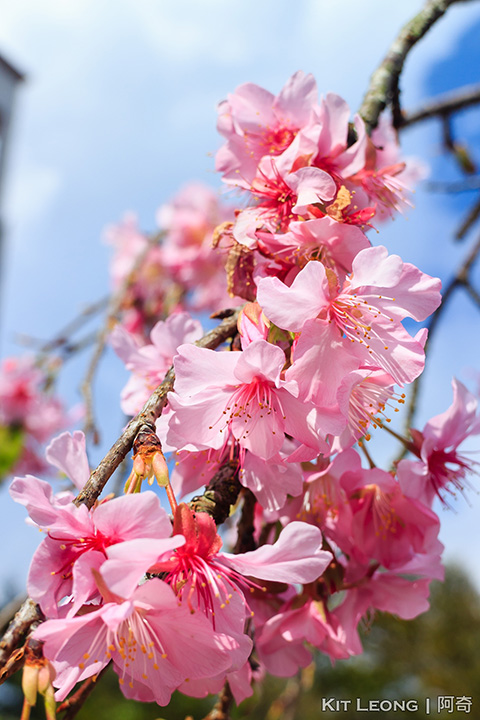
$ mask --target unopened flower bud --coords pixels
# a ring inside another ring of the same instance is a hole
[[[134,444],[134,452],[132,472],[127,480],[125,488],[125,492],[130,493],[139,492],[141,488],[141,483],[145,478],[151,486],[155,478],[160,486],[165,487],[169,485],[169,477],[168,468],[161,447],[160,441],[155,433],[150,430],[148,426],[143,426],[139,432]]]
[[[52,720],[56,717],[56,707],[52,682],[55,676],[55,672],[47,659],[43,657],[42,649],[43,643],[30,638],[25,647],[25,659],[22,680],[22,689],[25,698],[22,713],[21,720],[27,720],[30,716],[30,709],[36,705],[38,691],[44,697],[46,718]]]
[[[152,462],[153,470],[157,481],[160,486],[165,487],[169,484],[169,473],[167,464],[163,453],[160,451],[154,454]]]

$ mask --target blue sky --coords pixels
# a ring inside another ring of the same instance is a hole
[[[284,0],[230,2],[226,0],[141,0],[95,0],[23,0],[17,3],[0,0],[0,52],[27,74],[16,105],[3,204],[7,246],[0,307],[2,356],[20,351],[13,339],[18,331],[47,339],[86,304],[103,295],[108,281],[108,248],[100,242],[104,227],[130,210],[137,212],[143,229],[154,229],[155,211],[185,183],[196,178],[219,188],[212,157],[220,143],[215,127],[217,102],[242,83],[250,80],[276,93],[297,68],[315,74],[321,93],[331,90],[344,96],[354,110],[358,107],[370,76],[399,29],[421,7],[418,0],[386,4],[383,0],[300,0],[294,5]],[[423,98],[461,83],[480,81],[473,27],[480,22],[480,6],[476,3],[456,4],[409,56],[402,83],[404,106],[413,107]],[[449,241],[467,202],[465,197],[447,198],[418,189],[414,209],[372,239],[445,281],[467,249]],[[451,404],[451,375],[468,382],[470,370],[478,365],[480,323],[467,298],[459,295],[446,314],[444,325],[434,341],[419,414],[419,424]],[[447,557],[465,558],[480,587],[480,500],[471,493],[471,508],[460,498],[456,512],[441,513]],[[0,570],[0,581],[11,578],[21,587],[38,535],[23,526],[24,512],[0,491],[1,534],[9,549]],[[93,463],[116,438],[122,421],[117,395],[126,377],[119,363],[110,357],[97,381],[97,394],[104,444],[90,453]],[[433,166],[435,178],[456,177],[452,162],[441,158],[439,128],[432,122],[404,132],[405,154],[418,154]],[[73,404],[76,400],[85,356],[68,365],[61,386]],[[458,120],[463,132],[478,142],[478,113],[470,110]]]

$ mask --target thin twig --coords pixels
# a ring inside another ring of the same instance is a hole
[[[448,93],[443,94],[424,103],[419,107],[412,111],[403,113],[402,124],[402,129],[432,117],[449,115],[460,110],[476,104],[480,103],[480,85],[469,85]]]
[[[365,440],[360,440],[359,439],[358,444],[366,458],[369,464],[369,467],[372,469],[376,467],[376,465],[371,456],[365,444]]]
[[[97,342],[84,379],[81,386],[81,390],[85,404],[85,417],[84,430],[86,435],[91,434],[94,444],[98,444],[100,440],[99,432],[95,420],[93,398],[93,381],[100,361],[105,350],[107,339],[114,321],[119,314],[127,291],[135,281],[138,271],[152,247],[160,241],[162,234],[158,233],[150,237],[147,245],[138,256],[132,268],[123,281],[120,287],[111,298],[103,324],[97,335]]]
[[[233,696],[228,682],[226,682],[223,689],[219,695],[217,703],[203,720],[230,720],[230,708],[233,700]]]
[[[449,182],[441,181],[430,181],[425,184],[426,191],[451,194],[470,192],[480,189],[480,176],[476,175],[462,179],[458,181]]]
[[[38,606],[28,597],[16,614],[0,642],[0,669],[4,667],[13,650],[17,647],[24,638],[34,622],[41,622],[44,618],[43,614]]]
[[[93,406],[93,382],[99,362],[104,352],[108,333],[108,319],[103,328],[97,333],[95,349],[88,366],[86,375],[81,386],[81,391],[84,399],[85,407],[85,414],[84,431],[85,435],[91,435],[94,444],[98,445],[100,441],[100,434],[95,421]]]
[[[66,711],[62,719],[63,720],[73,720],[95,688],[98,680],[102,677],[110,665],[107,665],[96,675],[83,682],[77,691],[62,703],[57,709],[57,713]]]
[[[101,493],[106,483],[111,476],[131,449],[136,436],[141,426],[146,425],[151,426],[154,430],[155,422],[160,416],[167,401],[167,395],[173,388],[175,378],[172,366],[167,373],[164,380],[152,394],[140,413],[131,420],[122,434],[109,451],[92,474],[84,487],[75,500],[76,505],[85,504],[90,508]],[[237,320],[241,309],[237,309],[232,315],[221,322],[218,326],[207,333],[199,340],[195,344],[200,347],[214,349],[235,333],[237,328]]]
[[[466,290],[470,296],[473,301],[480,309],[480,295],[477,291],[472,285],[469,279],[468,281],[464,283],[464,286]]]
[[[468,231],[478,219],[480,216],[480,196],[474,204],[469,210],[467,215],[462,222],[455,234],[455,240],[461,240],[464,238]]]
[[[17,341],[25,346],[36,347],[39,354],[48,354],[58,350],[62,350],[65,346],[70,344],[70,337],[81,328],[94,316],[108,306],[109,296],[106,296],[86,306],[74,319],[70,321],[51,339],[46,342],[27,335],[21,334],[17,335]]]
[[[389,105],[394,104],[395,115],[394,120],[397,124],[403,122],[399,107],[398,96],[399,79],[407,56],[412,47],[420,40],[438,19],[445,13],[449,6],[459,0],[427,0],[422,10],[404,26],[392,44],[387,54],[371,77],[368,90],[363,100],[359,113],[365,122],[368,134],[377,126],[380,113]]]
[[[474,175],[477,169],[475,164],[472,159],[466,145],[456,140],[453,133],[452,120],[451,115],[443,115],[441,117],[443,140],[445,149],[451,154],[461,172],[470,176]]]

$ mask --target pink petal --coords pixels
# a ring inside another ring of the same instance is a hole
[[[333,199],[337,190],[336,184],[331,176],[323,170],[313,167],[304,167],[288,175],[286,179],[287,184],[290,186],[297,196],[296,206],[292,207],[292,211],[297,214],[301,214],[307,211],[309,205]]]
[[[47,527],[57,519],[58,515],[58,507],[56,503],[51,485],[47,482],[30,475],[23,478],[16,477],[11,484],[9,490],[10,494],[14,501],[25,506],[32,520],[41,527]],[[73,500],[73,493],[70,498]],[[62,505],[67,504],[63,501]]]
[[[126,598],[130,597],[149,568],[153,566],[164,553],[168,553],[185,544],[185,538],[179,535],[155,540],[149,539],[134,539],[111,546],[106,550],[107,558],[101,569],[101,573],[109,589],[118,596]]]
[[[98,530],[109,536],[113,544],[116,537],[120,540],[127,540],[140,537],[147,538],[162,538],[171,534],[171,524],[167,513],[161,506],[159,498],[151,491],[147,491],[137,494],[120,496],[100,504],[94,511],[95,524]]]
[[[310,120],[312,113],[312,107],[317,106],[317,87],[315,79],[312,74],[306,74],[300,70],[295,73],[287,82],[274,102],[274,108],[280,116],[296,123],[297,127],[305,126]]]
[[[262,339],[258,339],[248,345],[246,349],[241,353],[236,353],[240,355],[235,371],[235,375],[241,383],[250,383],[254,378],[259,376],[278,384],[281,371],[285,363],[285,354],[282,349]]]
[[[281,328],[295,332],[299,331],[307,320],[315,318],[323,308],[327,307],[329,302],[327,281],[323,264],[315,261],[310,261],[295,278],[290,288],[275,277],[262,278],[258,283],[257,299],[267,317]]]
[[[287,525],[274,545],[265,545],[251,552],[236,555],[225,553],[220,556],[226,565],[245,575],[251,575],[260,579],[291,583],[307,583],[318,579],[331,561],[332,557],[331,553],[321,550],[322,536],[319,529],[305,523],[295,521]]]
[[[66,475],[73,483],[77,489],[81,490],[89,478],[90,474],[90,470],[86,450],[86,444],[84,432],[76,431],[72,435],[68,432],[63,433],[52,440],[46,449],[45,455],[48,462],[56,467]]]
[[[180,346],[174,361],[176,379],[175,384],[175,391],[182,395],[188,395],[199,394],[202,390],[209,389],[213,386],[222,387],[229,384],[234,385],[238,383],[234,373],[239,353],[219,352],[186,344]]]

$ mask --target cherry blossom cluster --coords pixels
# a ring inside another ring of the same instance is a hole
[[[189,183],[169,203],[160,207],[157,213],[159,231],[151,237],[139,230],[135,215],[127,214],[121,224],[109,227],[105,233],[105,240],[115,248],[111,263],[112,290],[121,294],[122,325],[140,339],[145,339],[154,324],[161,318],[166,318],[171,312],[187,309],[198,312],[232,303],[228,296],[224,269],[225,259],[213,246],[213,234],[216,227],[233,218],[233,209],[221,203],[217,193],[201,183]]]
[[[117,287],[136,266],[129,317],[111,333],[111,344],[132,374],[120,398],[125,413],[135,415],[173,363],[176,383],[157,425],[158,440],[150,453],[137,452],[124,496],[99,500],[91,509],[74,504],[71,492],[54,495],[50,484],[33,477],[15,479],[10,492],[45,534],[29,572],[28,591],[48,619],[34,631],[55,671],[56,698],[62,701],[78,681],[95,676],[111,661],[126,697],[167,705],[174,689],[196,697],[219,691],[227,680],[237,704],[252,693],[252,683],[266,672],[289,677],[310,662],[314,648],[335,660],[362,653],[358,624],[378,609],[409,619],[427,610],[430,579],[443,577],[438,517],[432,505],[464,489],[476,464],[458,446],[480,430],[476,399],[460,382],[453,380],[453,405],[405,438],[392,430],[411,454],[387,470],[376,467],[366,447],[373,432],[389,428],[392,415],[403,408],[407,386],[424,370],[426,330],[411,335],[402,324],[406,318],[422,323],[440,304],[440,282],[381,246],[372,246],[367,234],[373,223],[394,215],[408,200],[407,180],[416,173],[399,159],[394,136],[385,124],[369,138],[359,116],[351,122],[347,104],[335,94],[318,101],[315,80],[299,71],[276,96],[252,84],[242,85],[219,106],[219,130],[226,140],[215,160],[224,182],[239,195],[238,210],[222,219],[211,193],[192,186],[158,214],[166,235],[162,245],[151,247],[130,221],[114,234],[118,250],[112,270]],[[228,466],[243,489],[239,515],[253,507],[251,551],[223,553],[223,541],[235,534],[234,515],[222,540],[211,515],[194,509],[187,496],[209,484]],[[195,345],[203,330],[186,309],[220,309],[228,285],[229,293],[244,304],[238,318],[238,332],[228,347],[215,351]],[[62,434],[49,445],[46,458],[81,489],[90,475],[83,434]],[[169,518],[153,491],[141,491],[142,480],[154,478],[166,487],[173,517]],[[165,318],[167,274],[182,291]],[[174,462],[170,479],[163,452]]]
[[[49,380],[48,372],[41,368],[33,357],[7,357],[2,363],[0,369],[0,455],[1,461],[0,476],[17,473],[34,472],[46,472],[48,467],[44,460],[44,445],[56,434],[71,424],[74,417],[66,412],[60,399],[48,388]]]
[[[314,582],[323,572],[333,556],[322,548],[321,530],[304,522],[290,522],[275,543],[238,555],[221,552],[222,542],[212,519],[205,513],[194,513],[184,502],[176,507],[172,524],[154,492],[129,494],[99,503],[92,510],[74,505],[71,491],[54,495],[50,484],[32,476],[14,479],[9,492],[15,500],[26,506],[32,522],[47,535],[34,555],[27,583],[28,592],[49,619],[36,630],[33,637],[44,642],[44,654],[52,662],[55,672],[56,700],[62,700],[78,681],[94,676],[112,660],[125,696],[166,706],[174,689],[196,697],[219,691],[227,679],[239,701],[249,694],[252,672],[249,660],[253,643],[244,626],[254,616],[255,596],[275,597],[268,587],[280,583],[284,594],[295,595],[294,584]],[[51,442],[47,450],[47,460],[68,476],[79,490],[90,476],[83,433],[78,431],[72,435],[66,432]]]

